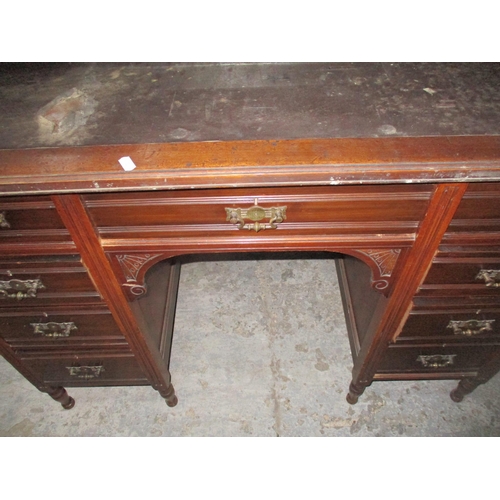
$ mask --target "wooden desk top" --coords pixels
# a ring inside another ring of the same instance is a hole
[[[460,135],[500,135],[500,64],[326,63],[230,64],[146,64],[37,64],[17,65],[2,63],[0,67],[0,149],[11,148],[181,142],[315,138]]]
[[[87,191],[111,191],[119,189],[171,189],[227,186],[329,184],[407,182],[500,181],[500,64],[399,64],[381,63],[359,64],[314,63],[286,64],[21,64],[0,64],[0,140],[0,194]],[[138,168],[126,173],[117,160],[128,155]]]

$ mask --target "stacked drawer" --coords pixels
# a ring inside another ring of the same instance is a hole
[[[18,197],[1,197],[0,202],[0,244],[3,249],[20,245],[36,247],[41,245],[50,246],[66,244],[72,246],[71,238],[61,219],[58,215],[54,205],[49,196],[22,196]]]
[[[388,350],[381,367],[381,373],[403,373],[411,371],[425,378],[459,378],[476,376],[481,368],[500,357],[500,188],[498,184],[479,184],[470,185],[442,242],[424,282],[414,299],[412,311],[401,333]],[[477,220],[477,214],[481,214],[481,221]]]
[[[3,224],[0,230],[0,336],[0,345],[4,354],[38,387],[67,385],[72,386],[138,384],[147,383],[126,342],[108,309],[96,289],[78,255],[27,255],[14,258],[10,242],[30,237],[32,254],[39,252],[45,243],[53,249],[67,232],[48,199],[28,196],[12,205],[11,200],[0,200],[0,211]],[[46,211],[41,217],[37,210],[41,205]]]

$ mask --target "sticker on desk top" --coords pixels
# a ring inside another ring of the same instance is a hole
[[[137,167],[136,166],[130,157],[123,157],[118,160],[118,161],[122,167],[125,171],[131,171],[135,169]]]

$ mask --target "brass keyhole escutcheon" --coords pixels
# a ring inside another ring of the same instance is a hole
[[[248,208],[225,208],[226,214],[226,220],[236,225],[238,229],[251,230],[258,232],[267,229],[276,229],[278,225],[286,219],[286,206],[265,208],[258,205],[258,199],[256,198],[252,207]],[[270,220],[266,223],[259,222],[266,218]],[[246,223],[244,219],[248,219],[254,223]]]

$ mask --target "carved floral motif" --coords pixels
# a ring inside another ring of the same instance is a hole
[[[390,278],[391,276],[401,251],[400,249],[376,249],[370,250],[363,249],[365,250],[359,251],[369,257],[377,265],[379,272],[379,277],[373,281],[374,288],[378,290],[383,290],[387,288],[389,284],[388,279],[380,279],[383,278]]]
[[[143,266],[148,262],[162,254],[136,254],[130,255],[124,254],[126,255],[117,255],[116,257],[123,271],[126,281],[125,285],[129,290],[132,295],[137,297],[145,294],[146,290],[145,286],[141,284],[137,281],[140,272]]]
[[[137,277],[143,265],[149,261],[157,257],[159,254],[151,255],[153,254],[143,254],[139,255],[135,254],[136,255],[118,255],[117,259],[120,264],[125,275],[126,281],[137,281]]]

